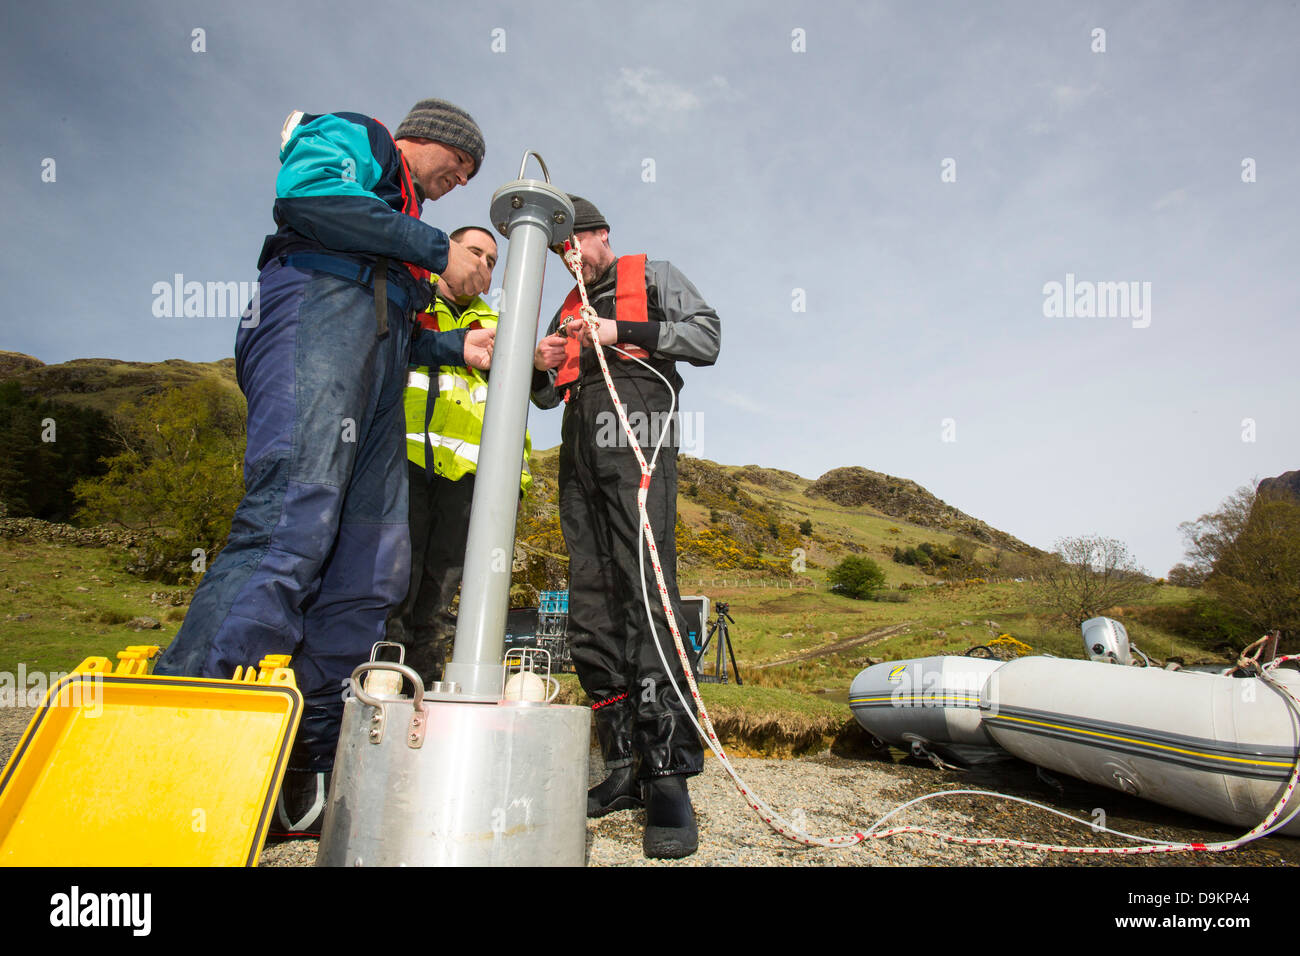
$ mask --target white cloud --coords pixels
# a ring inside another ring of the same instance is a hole
[[[1100,83],[1094,83],[1086,88],[1078,87],[1067,84],[1057,85],[1051,91],[1052,98],[1058,108],[1063,110],[1076,108],[1101,89]]]
[[[734,94],[726,79],[720,76],[712,76],[700,91],[695,91],[668,78],[659,70],[649,67],[634,69],[625,67],[620,69],[618,77],[608,91],[607,104],[615,119],[631,126],[668,125],[712,101],[734,99]]]
[[[1181,188],[1172,191],[1162,196],[1153,203],[1151,207],[1153,211],[1158,211],[1169,207],[1178,206],[1184,204],[1188,197],[1188,193],[1186,189]]]
[[[767,410],[764,406],[752,399],[749,395],[727,388],[714,388],[713,393],[717,400],[726,405],[748,412],[759,414],[766,414]]]

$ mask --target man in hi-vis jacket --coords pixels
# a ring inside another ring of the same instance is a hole
[[[410,528],[412,551],[410,583],[406,598],[389,613],[388,639],[405,644],[405,661],[427,681],[440,680],[455,635],[456,619],[450,608],[462,580],[473,494],[489,383],[484,373],[456,362],[438,367],[413,367],[410,371],[405,396]],[[435,301],[417,320],[423,328],[438,331],[497,327],[498,315],[481,296],[463,292],[450,280],[439,277]],[[452,232],[449,238],[482,260],[491,272],[498,260],[498,248],[494,236],[484,228],[467,225]],[[533,481],[527,464],[531,445],[526,431],[521,471],[521,494],[526,493]]]

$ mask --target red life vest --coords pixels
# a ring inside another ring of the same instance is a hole
[[[646,254],[619,257],[616,261],[615,296],[615,321],[648,322],[648,310],[645,272]],[[564,389],[579,377],[581,347],[576,337],[570,336],[566,342],[565,358],[558,368],[554,385],[556,389]],[[564,327],[571,319],[580,318],[581,297],[576,284],[561,307],[560,328]],[[618,345],[630,354],[643,359],[649,357],[649,353],[639,347]],[[565,390],[565,402],[569,400],[570,393]],[[626,360],[623,356],[615,353],[616,358]]]

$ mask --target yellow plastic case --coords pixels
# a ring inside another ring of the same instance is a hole
[[[0,864],[22,866],[172,866],[255,865],[264,843],[304,703],[284,655],[267,657],[256,670],[239,668],[232,680],[158,676],[145,673],[157,647],[135,646],[120,653],[116,671],[107,657],[90,658],[49,690],[0,777]]]

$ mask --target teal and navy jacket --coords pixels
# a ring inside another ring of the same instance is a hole
[[[393,264],[388,271],[389,281],[400,283],[416,313],[423,311],[431,298],[429,276],[446,268],[449,241],[445,233],[419,220],[423,195],[387,128],[377,120],[352,112],[321,114],[291,114],[283,132],[274,213],[277,231],[265,239],[258,265],[260,271],[275,257],[304,252],[323,253],[372,267],[380,255],[405,264],[405,269]],[[438,335],[437,352],[456,352],[449,364],[459,364],[463,334]],[[415,350],[423,353],[433,342],[413,342]],[[426,353],[432,365],[447,364]]]

